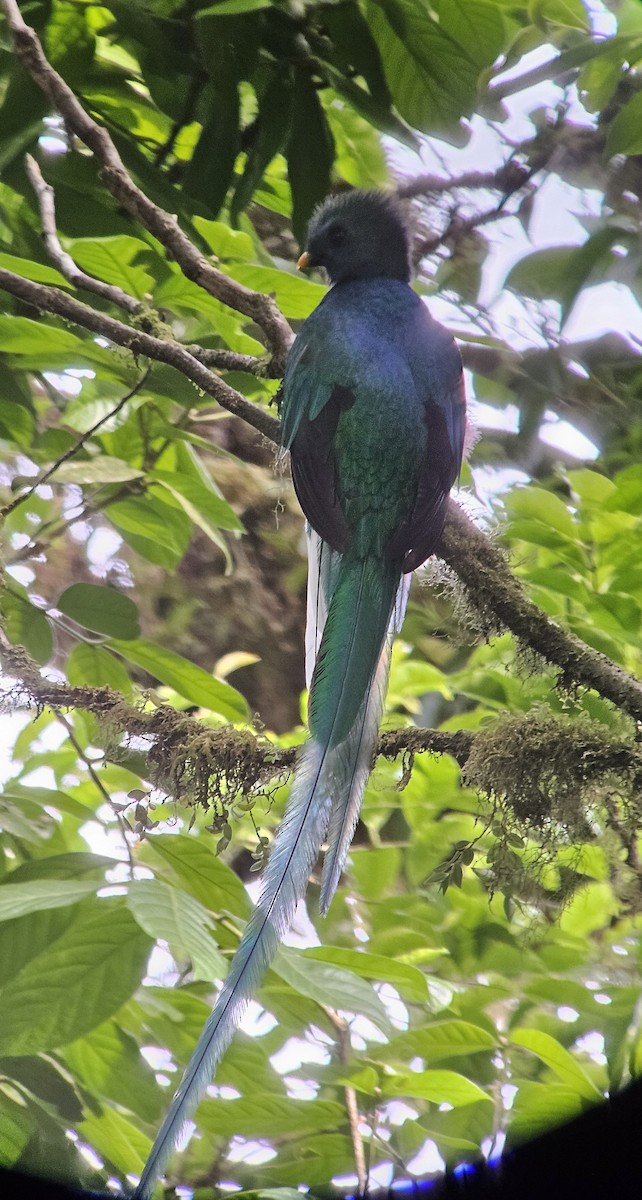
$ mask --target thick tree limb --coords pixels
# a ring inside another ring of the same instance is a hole
[[[158,207],[138,188],[128,173],[108,132],[89,117],[71,89],[47,60],[36,32],[25,23],[16,0],[1,0],[17,56],[28,73],[64,119],[67,126],[94,154],[107,190],[127,212],[155,237],[178,264],[185,276],[223,303],[252,319],[263,331],[274,358],[282,369],[293,335],[289,325],[271,297],[250,290],[216,269],[201,255],[181,229],[175,216]]]
[[[293,769],[297,752],[297,747],[279,748],[250,732],[236,732],[228,728],[208,730],[199,720],[166,706],[147,711],[132,705],[119,693],[107,687],[74,686],[48,680],[24,647],[12,645],[0,629],[0,666],[4,675],[15,678],[19,685],[15,699],[16,706],[57,710],[79,709],[94,714],[103,730],[107,729],[115,739],[144,738],[152,744],[157,743],[163,759],[169,761],[177,743],[187,744],[198,741],[200,751],[216,769],[217,762],[234,763],[240,775],[251,782]],[[446,733],[426,728],[408,727],[381,734],[377,754],[391,759],[402,753],[414,754],[423,751],[450,753],[462,765],[466,762],[474,736],[467,732]],[[158,755],[152,751],[153,760],[158,761]]]

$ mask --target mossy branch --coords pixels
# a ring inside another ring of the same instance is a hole
[[[611,787],[627,798],[632,817],[638,820],[642,806],[642,745],[587,719],[570,721],[542,711],[522,716],[503,717],[477,733],[466,731],[449,732],[415,727],[387,730],[380,735],[376,755],[390,759],[402,757],[401,788],[408,781],[416,753],[449,754],[461,767],[465,782],[510,810],[518,826],[542,833],[556,828],[576,836],[587,830],[591,807],[602,801],[605,788]],[[6,674],[18,680],[8,699],[16,706],[55,710],[78,709],[92,714],[98,723],[111,758],[124,757],[131,739],[146,740],[146,773],[151,782],[187,805],[208,809],[222,800],[227,807],[237,796],[269,791],[270,782],[290,772],[296,761],[297,747],[280,748],[248,729],[208,728],[197,719],[165,705],[153,709],[136,706],[108,687],[73,686],[44,679],[38,665],[22,647],[11,646],[0,632],[0,664]]]

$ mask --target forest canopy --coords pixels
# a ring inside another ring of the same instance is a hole
[[[642,713],[642,5],[575,0],[135,0],[0,0],[0,662],[2,666],[0,837],[0,1162],[98,1187],[136,1178],[238,941],[286,794],[296,748],[305,736],[303,645],[306,574],[302,516],[283,465],[276,467],[278,388],[295,330],[326,292],[323,278],[295,271],[309,215],[328,192],[355,187],[395,190],[411,214],[417,291],[459,340],[478,438],[454,495],[438,554],[417,576],[393,666],[379,753],[345,875],[326,920],[318,919],[316,876],[292,943],[282,950],[195,1119],[196,1132],[172,1166],[168,1181],[201,1189],[321,1186],[333,1179],[381,1182],[492,1153],[579,1113],[642,1072],[640,1013]]]

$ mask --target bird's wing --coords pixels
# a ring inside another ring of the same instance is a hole
[[[442,532],[450,490],[457,479],[461,468],[466,426],[464,381],[461,357],[451,334],[431,318],[424,305],[419,305],[406,331],[406,355],[422,407],[426,438],[415,501],[409,516],[400,526],[390,545],[392,554],[404,553],[404,571],[411,571],[423,563],[434,551]]]

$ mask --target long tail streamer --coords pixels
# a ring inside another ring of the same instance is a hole
[[[309,537],[310,567],[306,648],[309,674],[312,736],[304,747],[296,769],[285,814],[277,833],[265,872],[263,891],[246,928],[228,974],[149,1155],[134,1198],[148,1200],[155,1182],[165,1170],[186,1121],[192,1116],[230,1042],[248,1004],[255,995],[306,890],[308,880],[329,829],[329,845],[322,879],[321,910],[326,911],[338,884],[357,821],[373,757],[387,683],[393,634],[403,621],[410,577],[396,578],[390,573],[381,581],[369,563],[362,568],[347,564],[310,530]]]

